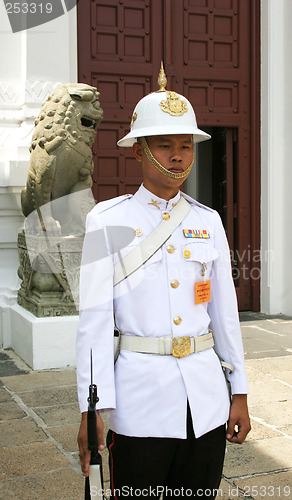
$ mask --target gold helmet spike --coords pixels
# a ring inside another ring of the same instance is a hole
[[[166,89],[165,88],[167,84],[167,80],[164,69],[162,60],[161,62],[161,66],[158,78],[158,84],[159,88],[158,92],[165,92]]]

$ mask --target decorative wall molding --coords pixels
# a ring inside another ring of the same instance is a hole
[[[15,142],[16,129],[14,129],[6,127],[2,127],[1,124],[1,111],[0,113],[0,148],[13,148]]]
[[[15,85],[14,87],[11,83],[0,82],[0,108],[3,104],[7,105],[8,104],[13,106],[18,105],[18,102],[20,98],[20,85]]]
[[[19,158],[29,160],[29,147],[34,126],[34,123],[27,124],[23,121],[19,120],[12,122],[12,119],[9,123],[1,120],[1,111],[0,114],[0,150],[2,149],[1,159],[6,160],[15,160]],[[19,148],[25,148],[25,152],[18,152]]]
[[[25,101],[42,104],[51,93],[58,87],[63,84],[60,82],[43,82],[37,81],[33,82],[25,81]]]
[[[40,110],[42,104],[53,91],[63,83],[59,82],[42,82],[37,80],[33,82],[27,80],[23,85],[0,81],[0,149],[15,150],[20,146],[27,147],[29,146],[34,125],[34,121]]]
[[[50,81],[43,82],[38,80],[33,82],[29,81],[25,81],[24,85],[18,84],[12,84],[8,82],[0,81],[0,109],[3,107],[11,107],[11,109],[20,108],[25,104],[29,103],[38,104],[42,104],[47,97],[59,86],[63,84],[60,82],[48,82]]]
[[[46,99],[55,89],[62,84],[59,82],[46,82],[36,81],[34,82],[26,81],[23,86],[15,84],[15,85],[0,81],[0,127],[7,124],[19,124],[28,119],[33,119],[37,116],[42,104]]]

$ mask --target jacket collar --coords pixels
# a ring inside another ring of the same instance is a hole
[[[167,210],[171,210],[178,202],[181,196],[180,190],[176,195],[176,196],[168,201],[164,199],[158,197],[145,188],[143,184],[142,184],[139,189],[135,194],[134,197],[141,203],[156,211],[160,210],[164,211]]]

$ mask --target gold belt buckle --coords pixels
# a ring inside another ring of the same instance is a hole
[[[181,358],[187,356],[192,353],[191,352],[191,338],[188,336],[184,336],[180,337],[174,337],[172,341],[172,355],[177,358]]]

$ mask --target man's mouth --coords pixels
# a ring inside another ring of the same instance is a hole
[[[169,169],[167,169],[171,172],[176,173],[180,173],[184,171],[184,169],[180,167],[173,167]]]

